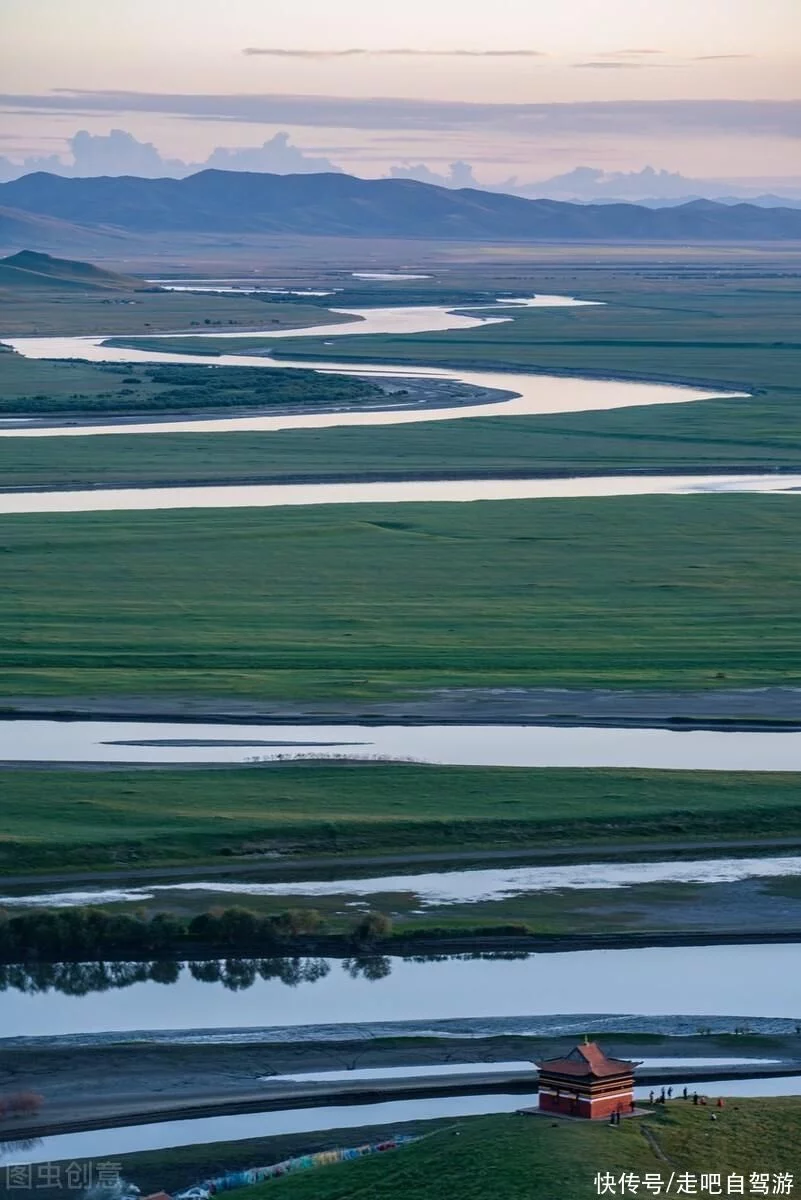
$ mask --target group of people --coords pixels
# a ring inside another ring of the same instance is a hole
[[[649,1094],[649,1104],[664,1104],[673,1097],[673,1089],[670,1085],[667,1089],[662,1088],[660,1094],[657,1096],[652,1088]],[[708,1103],[706,1096],[699,1096],[698,1092],[694,1091],[691,1097],[687,1087],[685,1086],[682,1091],[682,1097],[685,1101],[691,1098],[694,1105],[706,1106]],[[724,1107],[724,1103],[723,1099],[719,1097],[716,1102],[716,1107],[720,1108]]]
[[[650,1105],[665,1104],[673,1098],[674,1090],[672,1086],[662,1087],[658,1095],[653,1088],[649,1091],[649,1099]],[[682,1089],[682,1098],[686,1101],[691,1099],[694,1105],[707,1106],[709,1102],[707,1097],[701,1095],[695,1090],[691,1094],[686,1086]],[[623,1113],[619,1106],[618,1109],[610,1114],[609,1124],[614,1126],[620,1124]],[[724,1107],[724,1100],[720,1096],[715,1102],[715,1106],[720,1109]],[[629,1105],[631,1113],[635,1113],[635,1103],[633,1099]],[[712,1121],[718,1118],[712,1115]]]

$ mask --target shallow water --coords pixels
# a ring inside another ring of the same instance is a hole
[[[249,331],[233,330],[229,333],[224,326],[201,332],[193,330],[181,336],[171,333],[150,335],[155,338],[169,339],[180,336],[202,339],[249,339],[264,343],[277,339],[313,337],[334,337],[375,334],[409,334],[477,328],[486,325],[508,322],[514,318],[507,315],[498,316],[476,315],[469,309],[427,305],[375,307],[363,309],[342,309],[330,307],[328,311],[347,318],[347,320],[309,326],[274,330]],[[476,311],[501,307],[489,303]]]
[[[363,1105],[344,1105],[167,1122],[62,1135],[41,1139],[28,1150],[9,1151],[4,1155],[0,1142],[0,1161],[3,1165],[103,1157],[135,1152],[300,1133],[373,1126],[385,1128],[408,1121],[514,1112],[522,1108],[537,1107],[538,1094],[502,1094],[441,1097]],[[707,1097],[784,1096],[801,1094],[801,1076],[762,1079],[730,1080],[694,1085],[692,1089]],[[635,1098],[646,1101],[651,1087],[636,1087]],[[186,1186],[197,1181],[187,1173]]]
[[[73,436],[146,433],[252,431],[392,424],[489,416],[511,416],[606,409],[662,403],[687,402],[716,397],[744,395],[657,384],[555,377],[516,372],[467,371],[407,365],[380,365],[276,359],[263,355],[199,355],[112,348],[103,345],[103,337],[31,337],[7,339],[25,357],[58,359],[77,358],[103,362],[176,363],[217,366],[257,366],[269,369],[305,369],[377,378],[410,378],[456,381],[484,389],[512,393],[512,400],[442,408],[391,408],[380,410],[196,419],[129,424],[51,425],[0,428],[0,437]],[[515,319],[510,315],[486,316],[489,307],[512,312],[514,307],[586,304],[569,297],[515,297],[475,310],[427,306],[339,310],[355,318],[352,322],[272,333],[268,330],[245,334],[216,331],[181,336],[256,338],[263,344],[275,338],[312,336],[330,338],[354,334],[386,333],[405,334],[468,328]]]
[[[465,502],[523,499],[551,499],[724,492],[795,493],[801,490],[801,475],[764,474],[756,475],[715,475],[574,477],[569,479],[481,480],[283,485],[253,485],[104,489],[0,493],[0,513],[9,514],[149,510],[200,508],[278,507],[339,504]]]
[[[364,725],[214,724],[201,722],[0,720],[0,762],[83,762],[177,764],[183,763],[242,764],[290,758],[320,758],[395,759],[461,766],[569,767],[753,771],[801,771],[801,731],[770,732],[531,725]]]
[[[206,280],[190,283],[180,283],[164,280],[151,280],[147,282],[156,284],[166,291],[195,293],[236,294],[243,294],[250,295],[260,293],[274,295],[289,295],[301,297],[324,297],[336,294],[333,290],[290,289],[261,286],[257,284],[233,284],[220,281]]]
[[[222,983],[200,981],[184,966],[176,983],[140,982],[127,987],[82,995],[8,990],[0,993],[0,1028],[5,1038],[82,1036],[90,1041],[103,1032],[124,1035],[142,1031],[187,1030],[193,1023],[197,1031],[276,1028],[304,1030],[307,1036],[324,1024],[368,1025],[462,1019],[535,1018],[542,1016],[594,1013],[604,1015],[636,1014],[637,1023],[650,1016],[699,1018],[736,1014],[741,1023],[749,1018],[801,1019],[801,945],[797,944],[670,947],[540,953],[515,958],[487,955],[479,958],[453,957],[432,961],[390,958],[375,964],[321,959],[322,969],[282,982],[268,965],[266,979],[255,970],[252,985],[233,991]]]
[[[325,1106],[313,1108],[167,1122],[63,1135],[41,1139],[30,1150],[9,1152],[4,1158],[0,1142],[0,1163],[32,1163],[90,1158],[222,1141],[238,1141],[252,1138],[373,1125],[385,1126],[415,1120],[509,1112],[538,1103],[536,1095],[461,1096],[385,1102],[380,1104]],[[187,1187],[196,1181],[188,1170]]]
[[[266,1075],[259,1078],[271,1084],[283,1083],[342,1082],[389,1080],[441,1077],[450,1078],[466,1075],[513,1073],[524,1075],[538,1069],[533,1061],[516,1060],[435,1065],[424,1064],[415,1066],[356,1068],[352,1070],[336,1070],[313,1072],[300,1072],[289,1075]],[[718,1068],[723,1069],[734,1066],[776,1065],[780,1060],[773,1059],[745,1058],[664,1057],[637,1059],[638,1068],[650,1070],[665,1068]]]
[[[504,1061],[500,1062],[483,1062],[435,1065],[426,1064],[406,1067],[379,1067],[348,1070],[337,1070],[314,1072],[301,1072],[289,1075],[270,1075],[260,1076],[260,1081],[272,1084],[284,1083],[341,1082],[388,1080],[392,1081],[417,1078],[456,1077],[463,1075],[510,1073],[514,1072],[525,1074],[537,1070],[532,1061]]]
[[[351,272],[352,277],[363,280],[383,281],[402,280],[412,280],[431,279],[432,275],[388,271],[384,272],[376,271]]]
[[[217,904],[221,897],[329,896],[342,897],[395,896],[396,902],[411,896],[422,909],[445,905],[494,902],[516,897],[557,891],[616,890],[652,883],[709,884],[730,883],[750,879],[787,878],[801,876],[801,856],[664,862],[579,864],[566,866],[497,868],[347,879],[305,880],[273,882],[197,879],[189,882],[90,888],[0,896],[0,908],[65,907],[147,902],[165,894],[180,893]]]

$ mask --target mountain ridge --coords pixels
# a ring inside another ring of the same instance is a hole
[[[281,175],[208,169],[182,179],[117,176],[70,178],[39,171],[0,186],[0,206],[8,212],[76,224],[86,231],[135,234],[271,234],[512,242],[755,241],[801,240],[801,210],[702,201],[657,210],[632,203],[579,204],[549,199],[528,199],[474,188],[452,189],[408,179],[364,180],[336,173]]]

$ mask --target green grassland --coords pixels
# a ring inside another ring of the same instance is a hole
[[[399,696],[413,689],[449,686],[708,687],[798,683],[801,673],[798,613],[797,499],[793,496],[700,495],[604,499],[81,514],[7,517],[0,540],[3,586],[0,596],[0,695],[188,695],[298,698]]]
[[[115,1156],[123,1177],[136,1183],[144,1192],[165,1188],[175,1191],[223,1172],[272,1163],[324,1149],[373,1143],[402,1132],[422,1139],[402,1149],[352,1163],[330,1166],[247,1190],[249,1195],[321,1200],[438,1200],[447,1195],[475,1200],[587,1200],[598,1195],[595,1180],[597,1173],[662,1175],[666,1183],[674,1170],[673,1194],[681,1174],[721,1173],[724,1196],[729,1174],[743,1175],[748,1196],[751,1172],[773,1175],[783,1172],[800,1176],[801,1158],[797,1133],[801,1119],[801,1102],[798,1098],[742,1099],[729,1100],[714,1123],[709,1109],[674,1101],[647,1118],[624,1122],[615,1129],[603,1123],[551,1122],[543,1118],[506,1115],[431,1121],[306,1133]],[[38,1189],[47,1200],[65,1193],[42,1187]],[[653,1195],[640,1186],[638,1195]],[[716,1086],[725,1094],[725,1083]]]
[[[296,328],[319,324],[333,324],[347,319],[311,303],[296,303],[289,299],[277,302],[274,296],[263,299],[256,296],[186,293],[162,291],[105,294],[101,292],[74,293],[10,291],[0,293],[0,338],[43,335],[50,336],[136,334],[191,331],[206,332],[212,329],[241,329]]]
[[[577,374],[707,382],[734,388],[747,387],[797,388],[801,343],[797,324],[801,302],[801,279],[793,284],[736,289],[680,287],[655,300],[653,293],[633,295],[622,288],[609,292],[594,288],[592,298],[606,301],[599,306],[510,310],[514,320],[473,329],[409,335],[338,336],[336,342],[337,361],[389,361],[476,368],[573,371]],[[330,358],[332,349],[311,336],[301,342],[287,338],[273,349],[278,357]]]
[[[642,1122],[634,1119],[612,1129],[605,1123],[570,1123],[517,1115],[485,1117],[458,1121],[405,1148],[358,1162],[341,1164],[253,1188],[255,1200],[275,1194],[291,1200],[346,1200],[358,1196],[360,1200],[437,1200],[449,1194],[467,1200],[558,1200],[582,1200],[599,1194],[596,1175],[661,1174],[666,1182],[674,1173],[673,1190],[684,1173],[722,1172],[724,1193],[728,1174],[745,1175],[745,1195],[749,1195],[749,1174],[785,1172],[797,1176],[801,1166],[801,1144],[798,1137],[801,1101],[796,1098],[781,1100],[737,1100],[722,1110],[713,1123],[709,1109],[678,1101]],[[694,1184],[701,1195],[699,1177]]]
[[[200,861],[232,861],[232,856],[276,850],[299,854],[350,854],[501,847],[571,848],[585,842],[599,847],[649,841],[659,846],[678,841],[778,837],[801,833],[801,800],[795,775],[605,770],[596,771],[434,767],[409,764],[286,763],[279,766],[249,768],[74,771],[21,769],[3,772],[0,823],[0,873],[7,875],[35,869],[57,870]]]
[[[240,1170],[253,1165],[266,1165],[315,1151],[374,1143],[390,1138],[399,1132],[416,1137],[436,1129],[453,1126],[452,1119],[438,1120],[318,1131],[185,1146],[132,1153],[115,1154],[114,1162],[119,1165],[121,1178],[136,1183],[144,1196],[163,1189],[173,1194],[201,1180]],[[42,1183],[36,1189],[40,1200],[62,1200],[66,1196],[76,1200],[83,1195],[84,1188],[72,1190],[65,1186],[70,1160],[62,1160],[59,1174],[60,1186],[48,1188]],[[5,1187],[6,1172],[0,1172],[0,1197],[13,1197],[16,1191]],[[93,1160],[78,1158],[83,1163]]]

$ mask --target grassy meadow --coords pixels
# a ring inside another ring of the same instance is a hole
[[[262,299],[255,296],[232,294],[161,292],[106,293],[102,291],[86,292],[47,290],[9,289],[0,291],[0,340],[9,337],[138,334],[218,330],[283,329],[335,323],[344,319],[311,302],[296,303],[290,299],[279,301],[272,295]]]
[[[774,1175],[791,1173],[797,1182],[801,1168],[797,1131],[801,1116],[799,1098],[729,1100],[715,1123],[710,1121],[710,1110],[676,1101],[643,1120],[626,1121],[614,1129],[603,1123],[568,1123],[512,1114],[345,1129],[118,1155],[122,1177],[134,1181],[144,1192],[164,1188],[175,1191],[227,1170],[232,1171],[331,1148],[360,1145],[405,1133],[422,1138],[405,1148],[352,1163],[329,1166],[250,1189],[256,1200],[274,1195],[292,1200],[440,1200],[444,1194],[473,1200],[587,1200],[598,1195],[596,1174],[662,1176],[665,1184],[675,1170],[674,1193],[683,1172],[694,1174],[699,1195],[701,1173],[721,1173],[724,1196],[730,1174],[744,1176],[744,1196],[749,1194],[751,1173],[769,1174],[769,1190],[775,1186]],[[45,1200],[66,1194],[40,1187]],[[640,1185],[637,1195],[654,1195]]]
[[[637,1194],[644,1191],[643,1175],[660,1175],[676,1189],[683,1173],[695,1174],[695,1188],[699,1195],[701,1173],[721,1172],[725,1190],[729,1173],[743,1175],[748,1196],[750,1173],[768,1173],[770,1188],[775,1174],[788,1173],[796,1177],[801,1169],[801,1149],[797,1135],[801,1113],[801,1099],[731,1101],[713,1123],[709,1109],[677,1101],[644,1121],[630,1120],[613,1129],[604,1122],[571,1123],[515,1114],[460,1120],[405,1148],[354,1163],[345,1163],[255,1187],[255,1200],[275,1194],[293,1200],[346,1200],[358,1196],[360,1200],[438,1200],[448,1194],[467,1200],[557,1200],[583,1200],[601,1194],[596,1175],[637,1175]]]
[[[302,699],[387,697],[434,687],[527,686],[705,688],[798,683],[801,673],[798,613],[797,499],[792,496],[697,495],[583,500],[379,505],[14,516],[4,519],[1,542],[3,588],[0,594],[0,696],[235,696]]]
[[[801,801],[795,775],[615,770],[537,770],[510,768],[464,768],[381,763],[317,763],[265,767],[204,769],[8,770],[2,774],[3,801],[0,813],[0,876],[28,870],[72,870],[231,860],[243,854],[279,850],[285,853],[345,855],[372,853],[501,848],[570,848],[582,842],[599,848],[652,841],[656,847],[692,840],[713,845],[715,838],[771,838],[801,833]]]

